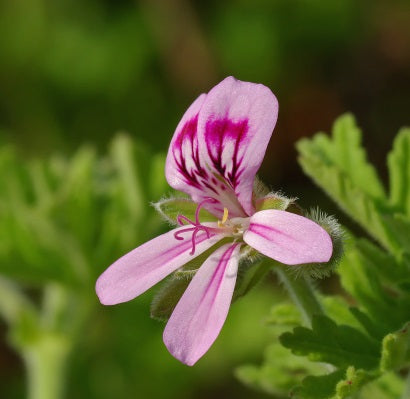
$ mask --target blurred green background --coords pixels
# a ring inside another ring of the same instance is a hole
[[[385,177],[384,157],[399,127],[410,123],[410,2],[382,0],[255,0],[251,1],[125,0],[0,0],[0,145],[13,145],[18,159],[33,162],[58,156],[70,159],[85,143],[101,158],[116,151],[112,141],[117,131],[125,132],[147,148],[146,154],[165,153],[175,127],[184,111],[199,93],[205,92],[229,74],[243,80],[263,83],[272,89],[280,103],[279,120],[260,173],[264,181],[276,189],[300,198],[303,205],[320,205],[332,213],[337,212],[302,174],[296,162],[295,140],[321,130],[328,131],[333,120],[344,111],[352,111],[365,132],[363,137],[371,158]],[[111,252],[87,259],[91,272],[86,284],[77,292],[90,292],[91,311],[70,358],[67,398],[222,398],[229,394],[239,398],[259,398],[263,395],[249,391],[233,378],[233,368],[245,362],[259,361],[270,333],[263,326],[263,320],[278,294],[269,280],[233,307],[221,335],[208,354],[193,369],[181,365],[168,354],[161,341],[163,325],[149,318],[150,292],[130,303],[110,308],[99,306],[93,292],[92,284],[96,276],[120,254],[154,235],[160,228],[155,219],[145,236],[133,233]],[[25,392],[23,363],[9,345],[7,324],[0,320],[0,398],[23,398]],[[34,300],[42,283],[15,270],[15,277]],[[150,212],[148,203],[168,190],[164,185],[155,190],[146,190],[143,208]],[[8,268],[18,268],[21,262],[15,255]],[[95,210],[94,220],[98,236],[99,214]],[[139,218],[135,225],[141,227],[145,224]],[[119,217],[116,228],[120,230],[122,221]],[[145,154],[148,164],[154,158]],[[74,212],[70,220],[80,217]]]

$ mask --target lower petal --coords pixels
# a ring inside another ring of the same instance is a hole
[[[219,334],[227,316],[236,282],[240,244],[225,244],[212,254],[199,269],[182,297],[178,303],[164,331],[164,342],[171,354],[180,361],[191,366],[206,353]]]
[[[266,210],[255,213],[250,219],[250,223],[249,227],[243,236],[245,242],[263,254],[282,263],[290,265],[326,262],[330,259],[333,249],[332,241],[329,235],[321,226],[309,219],[289,212],[277,210]]]
[[[128,301],[134,298],[150,288],[171,273],[205,251],[225,236],[221,234],[213,235],[208,239],[207,235],[204,231],[200,231],[196,236],[195,255],[190,255],[192,247],[191,235],[187,235],[182,241],[176,239],[173,235],[177,232],[186,228],[182,227],[170,231],[157,237],[138,247],[122,257],[112,264],[98,279],[96,283],[96,291],[101,303],[105,305],[112,305]]]

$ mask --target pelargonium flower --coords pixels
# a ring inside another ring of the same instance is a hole
[[[212,247],[216,248],[198,270],[180,299],[167,323],[163,336],[165,344],[172,355],[187,365],[192,365],[205,354],[217,337],[226,319],[235,287],[239,260],[242,253],[250,247],[262,254],[286,265],[328,262],[332,254],[332,239],[321,226],[309,219],[294,213],[277,209],[256,210],[258,199],[253,190],[256,173],[260,166],[277,119],[278,103],[273,93],[263,85],[239,81],[229,76],[206,94],[200,95],[188,109],[178,125],[171,142],[166,161],[165,174],[170,186],[189,195],[197,205],[194,221],[181,213],[176,219],[180,226],[145,243],[122,257],[109,267],[99,278],[96,285],[97,294],[102,304],[111,305],[131,300]],[[201,222],[200,217],[201,206],[220,220],[213,222]]]

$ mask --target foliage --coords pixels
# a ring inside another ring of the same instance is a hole
[[[24,357],[30,382],[29,398],[54,398],[62,392],[66,359],[74,348],[76,341],[95,305],[95,299],[93,287],[96,276],[108,263],[143,240],[151,236],[161,225],[152,208],[147,209],[145,204],[150,198],[162,196],[166,185],[162,170],[164,161],[162,154],[153,156],[140,144],[135,144],[128,136],[120,135],[113,140],[108,156],[100,157],[92,147],[81,147],[70,160],[60,156],[53,156],[48,159],[23,161],[12,146],[0,147],[0,273],[1,297],[0,314],[8,324],[10,341],[17,351]]]
[[[291,391],[292,397],[308,399],[344,398],[353,397],[358,398],[377,397],[394,399],[405,393],[402,375],[409,372],[410,360],[410,286],[409,282],[410,270],[410,220],[409,209],[410,187],[410,129],[402,129],[396,138],[388,159],[390,182],[390,193],[386,193],[374,167],[366,160],[366,153],[361,144],[361,133],[352,115],[347,114],[339,118],[334,124],[331,138],[322,132],[310,139],[303,139],[298,144],[301,168],[363,229],[359,236],[346,232],[348,245],[345,255],[337,271],[343,290],[335,297],[322,296],[320,300],[322,307],[315,314],[311,313],[307,326],[303,326],[303,320],[298,321],[292,331],[277,331],[277,327],[283,320],[280,312],[273,312],[275,316],[270,318],[269,325],[273,323],[282,346],[290,350],[279,349],[279,343],[271,344],[265,355],[265,361],[261,367],[248,366],[238,369],[237,375],[244,382],[267,392],[285,395],[284,388]],[[322,366],[322,372],[308,367],[308,361]],[[284,366],[280,368],[271,354],[273,349]],[[298,367],[299,375],[292,374],[289,364]],[[286,383],[281,385],[285,372],[287,376]],[[300,308],[301,303],[296,300],[295,305]],[[295,355],[303,358],[295,361]],[[291,283],[284,286],[291,289]]]

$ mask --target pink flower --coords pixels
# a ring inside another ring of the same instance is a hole
[[[255,212],[253,188],[256,173],[260,166],[277,119],[278,103],[272,92],[263,85],[239,81],[229,76],[206,94],[201,94],[188,109],[177,127],[169,148],[165,171],[168,182],[173,188],[187,193],[198,205],[194,221],[180,214],[177,221],[181,226],[157,237],[126,254],[107,269],[99,278],[96,285],[97,294],[102,304],[112,305],[133,299],[173,272],[223,239],[230,238],[230,242],[219,246],[207,259],[198,270],[174,310],[166,326],[163,337],[165,344],[172,355],[187,365],[192,365],[205,354],[217,337],[225,321],[234,291],[239,259],[243,248],[250,246],[262,254],[287,265],[293,265],[329,261],[332,254],[332,242],[328,233],[321,227],[309,219],[286,211],[271,209]],[[200,223],[199,211],[202,206],[221,220],[217,222]]]

